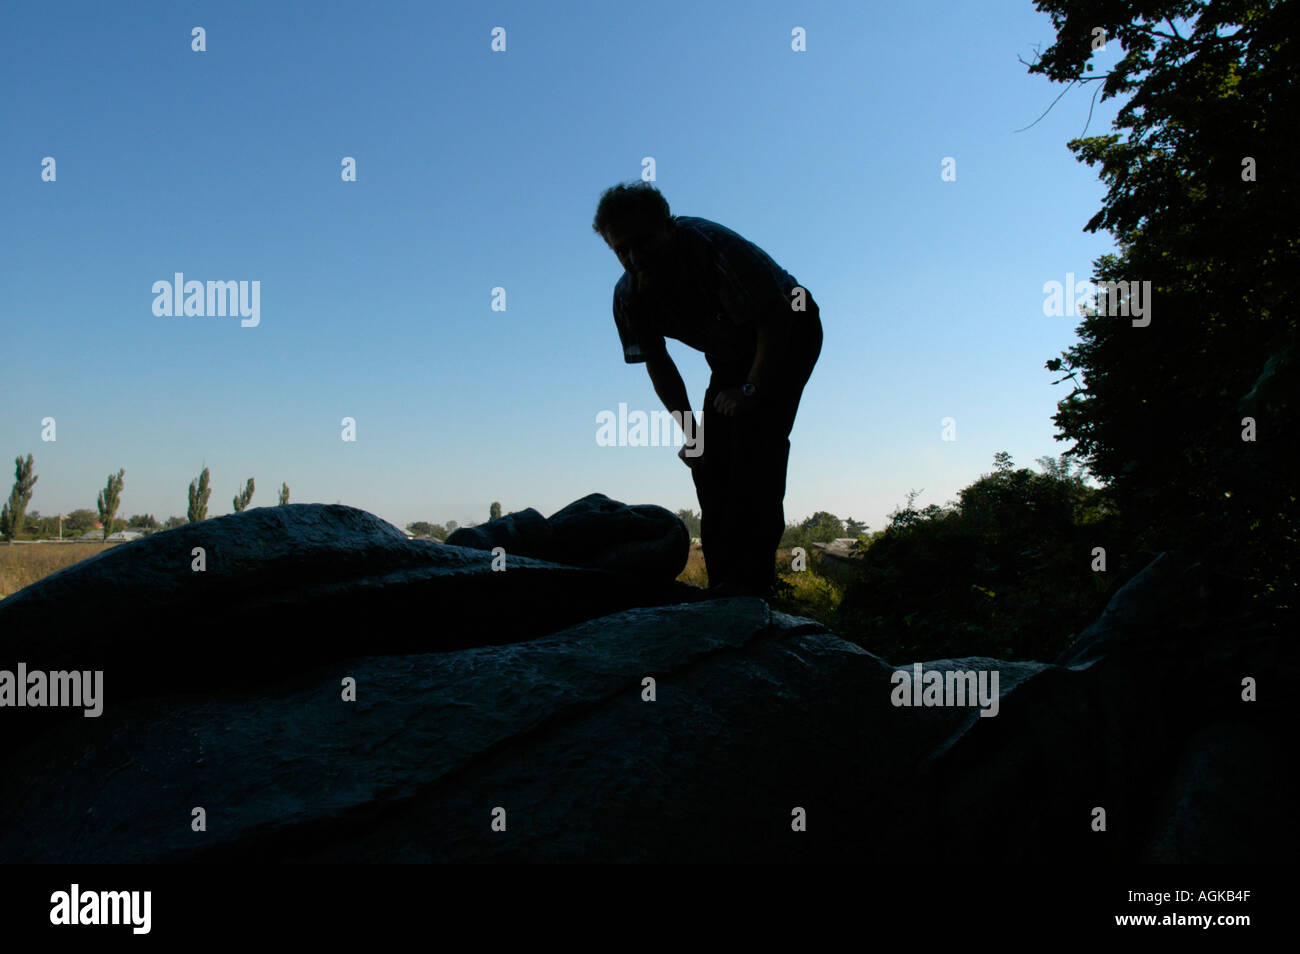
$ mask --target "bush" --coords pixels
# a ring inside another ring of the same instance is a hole
[[[1044,473],[1012,468],[1010,458],[1003,453],[996,458],[998,468],[961,491],[957,503],[915,509],[915,493],[891,517],[890,525],[861,552],[859,574],[844,590],[836,632],[895,664],[974,654],[1010,659],[1050,660],[1066,647],[1071,636],[1098,616],[1112,592],[1138,559],[1101,491],[1089,487],[1064,463],[1040,458]],[[1093,571],[1095,546],[1105,549],[1106,571]]]

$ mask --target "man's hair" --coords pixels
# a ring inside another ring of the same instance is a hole
[[[600,198],[593,224],[593,230],[602,235],[611,224],[653,225],[671,219],[670,209],[666,200],[653,184],[638,180],[633,182],[614,186],[604,191]]]

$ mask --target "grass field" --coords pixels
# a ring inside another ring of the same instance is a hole
[[[102,552],[118,543],[16,543],[12,545],[0,542],[0,600],[52,573]]]
[[[837,624],[839,603],[842,597],[842,589],[835,583],[810,569],[795,572],[791,568],[791,550],[779,550],[776,556],[779,578],[785,585],[771,603],[774,608],[787,613],[814,619],[831,629]],[[677,580],[707,587],[708,579],[702,549],[692,548],[686,566]]]

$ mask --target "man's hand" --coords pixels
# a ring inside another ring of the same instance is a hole
[[[733,387],[719,391],[715,397],[714,408],[720,413],[727,416],[734,416],[746,413],[754,408],[755,400],[745,396],[741,387]]]

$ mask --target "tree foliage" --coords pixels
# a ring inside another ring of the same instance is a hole
[[[0,510],[0,533],[10,542],[23,531],[27,507],[32,497],[34,485],[39,478],[34,474],[34,457],[29,453],[25,460],[20,456],[15,459],[15,481],[9,497]]]
[[[120,503],[120,497],[124,482],[124,469],[120,469],[116,475],[110,475],[107,480],[106,487],[98,493],[97,507],[105,541],[111,533],[115,531],[115,516]]]
[[[798,546],[808,548],[813,542],[830,542],[837,538],[848,536],[843,522],[834,514],[823,511],[818,511],[801,522],[788,524],[779,544],[779,548],[783,549]]]
[[[290,494],[287,482],[281,484],[282,486],[279,492],[278,505],[287,505],[289,502],[289,496]]]
[[[1000,658],[1051,659],[1064,648],[1070,635],[1091,621],[1103,607],[1107,596],[1137,559],[1128,549],[1128,537],[1100,490],[1089,486],[1066,460],[1040,459],[1042,472],[1014,468],[1008,454],[995,460],[995,469],[959,492],[957,502],[916,508],[916,491],[890,515],[890,523],[858,557],[858,575],[845,589],[837,632],[894,663],[976,654]],[[1096,547],[1106,550],[1106,571],[1093,570]]]
[[[97,521],[96,513],[88,508],[79,508],[70,512],[65,518],[63,522],[64,531],[68,533],[83,533],[94,528]]]
[[[243,512],[251,502],[255,488],[254,479],[250,477],[242,491],[238,495],[233,498],[232,502],[234,513]]]
[[[189,501],[187,511],[187,520],[191,523],[198,522],[206,519],[208,502],[211,493],[209,468],[205,466],[198,478],[191,482],[189,489]]]
[[[1294,600],[1297,508],[1288,451],[1297,426],[1296,325],[1300,246],[1294,235],[1298,198],[1288,131],[1300,105],[1299,4],[1258,0],[1036,0],[1037,8],[1050,14],[1058,37],[1029,70],[1061,83],[1100,84],[1101,98],[1128,96],[1110,133],[1072,140],[1068,145],[1080,160],[1099,169],[1108,193],[1085,229],[1110,231],[1119,250],[1094,262],[1095,281],[1150,281],[1150,325],[1136,328],[1129,318],[1088,311],[1078,329],[1079,343],[1047,364],[1049,371],[1064,371],[1073,388],[1057,407],[1058,440],[1073,440],[1070,451],[1104,482],[1140,541],[1153,548],[1215,545],[1219,565],[1254,581],[1256,593]],[[1097,27],[1123,46],[1123,57],[1106,76],[1090,76],[1091,40]]]
[[[447,529],[441,525],[423,521],[417,521],[406,524],[406,528],[415,538],[445,540],[448,534]]]

